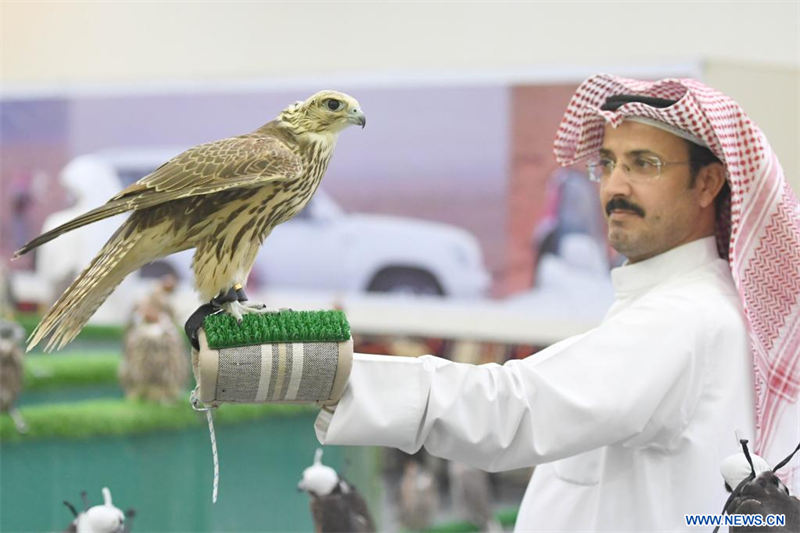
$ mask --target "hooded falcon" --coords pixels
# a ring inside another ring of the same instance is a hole
[[[298,484],[298,490],[307,492],[310,497],[310,507],[315,533],[351,532],[356,533],[368,533],[376,531],[375,525],[364,498],[353,485],[341,478],[334,469],[321,463],[323,450],[319,447],[316,451],[313,465],[305,469],[301,480]]]
[[[195,146],[178,155],[112,198],[105,204],[37,237],[15,253],[15,258],[71,230],[123,212],[132,212],[92,261],[46,313],[28,340],[28,351],[49,336],[45,350],[59,349],[71,341],[112,291],[128,274],[155,259],[194,247],[193,268],[196,288],[204,302],[215,308],[221,308],[240,320],[243,313],[264,311],[263,306],[243,303],[247,300],[242,288],[253,265],[260,246],[275,226],[291,218],[305,206],[317,188],[327,168],[340,132],[349,125],[365,126],[366,120],[358,102],[349,95],[330,90],[324,90],[283,110],[276,119],[250,133]]]

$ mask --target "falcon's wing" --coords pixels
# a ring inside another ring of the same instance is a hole
[[[311,509],[316,531],[344,531],[358,533],[374,532],[375,528],[365,504],[361,499],[362,505],[354,507],[352,499],[346,494],[339,492],[334,492],[325,496],[312,497]]]
[[[298,177],[303,171],[302,161],[288,146],[276,137],[250,134],[221,140],[196,146],[176,156],[151,173],[125,189],[111,199],[107,203],[37,237],[28,243],[15,253],[15,258],[51,240],[64,233],[99,220],[128,211],[142,209],[183,198],[214,193],[234,188],[259,187],[271,182],[278,182]]]
[[[233,188],[262,186],[268,182],[294,178],[302,172],[302,162],[283,142],[274,137],[259,135],[244,135],[195,146],[173,158],[151,173],[113,197],[111,201],[122,200],[133,202],[132,210],[140,208],[138,198],[142,197],[143,203],[150,203],[145,198],[157,193],[162,199],[159,203],[178,198],[212,193]]]
[[[375,526],[370,512],[364,499],[354,486],[345,481],[350,491],[343,494],[342,496],[351,515],[351,529],[358,532],[375,532]]]

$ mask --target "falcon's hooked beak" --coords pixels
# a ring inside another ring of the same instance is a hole
[[[366,117],[361,111],[356,108],[349,111],[348,122],[352,124],[359,125],[364,128],[366,124]]]

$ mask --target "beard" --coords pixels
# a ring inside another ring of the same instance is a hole
[[[635,224],[641,224],[642,219],[630,221],[621,221],[609,220],[608,225],[608,240],[611,247],[628,259],[629,263],[634,263],[651,257],[669,249],[669,246],[664,246],[661,239],[652,231],[648,231],[649,228],[641,228],[631,227]]]

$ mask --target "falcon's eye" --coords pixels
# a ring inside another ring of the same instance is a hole
[[[334,99],[328,99],[326,102],[328,109],[334,111],[338,110],[341,106],[342,103],[338,100]]]

